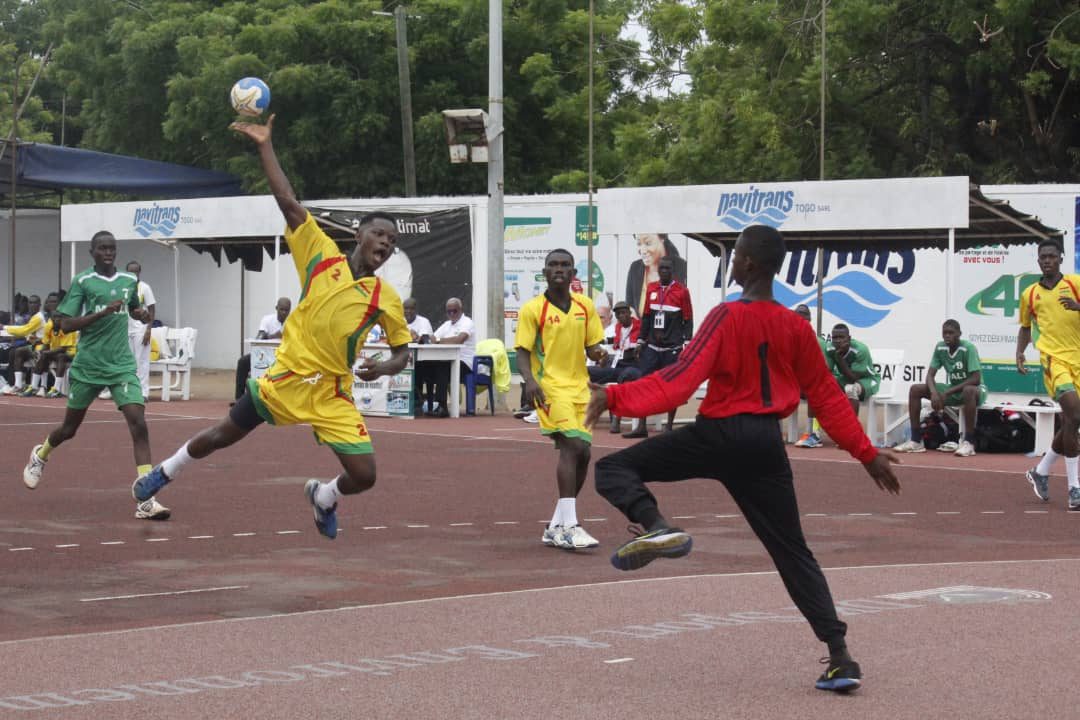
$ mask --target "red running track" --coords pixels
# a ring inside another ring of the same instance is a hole
[[[896,499],[878,491],[859,466],[834,449],[791,450],[806,532],[851,627],[849,644],[866,671],[866,686],[854,697],[837,697],[811,689],[822,647],[792,608],[770,562],[721,487],[703,480],[656,488],[665,512],[695,535],[695,551],[683,561],[657,562],[635,575],[613,570],[606,557],[626,536],[624,522],[588,487],[579,502],[579,516],[603,545],[597,552],[573,554],[542,547],[538,536],[554,505],[554,452],[535,428],[506,417],[403,421],[372,419],[381,479],[374,490],[343,505],[339,540],[328,542],[316,534],[301,489],[306,477],[330,477],[337,461],[302,428],[260,428],[248,440],[195,466],[159,498],[175,511],[168,523],[149,523],[132,518],[130,442],[118,413],[99,402],[78,437],[55,452],[37,491],[23,489],[20,478],[26,455],[63,413],[59,401],[1,399],[0,557],[6,581],[0,591],[0,717],[340,717],[618,717],[667,712],[683,717],[1071,717],[1080,574],[1080,514],[1064,510],[1064,477],[1052,478],[1053,503],[1039,503],[1021,476],[1032,460],[1018,456],[910,456],[901,471],[905,494]],[[155,460],[224,413],[224,402],[151,403],[148,414]],[[629,442],[598,432],[595,456]]]

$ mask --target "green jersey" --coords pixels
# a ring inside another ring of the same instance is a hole
[[[941,368],[945,370],[944,384],[948,387],[952,387],[961,383],[973,373],[981,370],[981,366],[978,351],[974,344],[966,340],[961,339],[955,351],[950,351],[947,344],[943,341],[939,342],[935,348],[929,366],[931,370]]]
[[[869,349],[864,343],[851,338],[849,349],[845,357],[848,366],[853,373],[863,376],[858,381],[866,387],[870,394],[875,393],[879,387],[880,375],[875,369]],[[827,347],[826,363],[829,370],[842,388],[850,382],[837,366],[834,347],[830,343]]]
[[[101,318],[81,330],[76,354],[70,369],[72,379],[95,385],[110,385],[123,380],[136,372],[136,364],[128,342],[128,310],[139,308],[136,277],[130,273],[118,271],[110,277],[99,275],[92,266],[75,277],[69,290],[57,310],[58,314],[75,318],[98,312],[116,300],[124,301],[125,309]]]

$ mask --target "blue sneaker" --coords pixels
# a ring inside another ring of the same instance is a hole
[[[132,488],[132,494],[134,499],[140,503],[151,499],[166,485],[172,480],[165,475],[160,465],[152,468],[150,472],[134,481]]]
[[[314,509],[314,513],[315,525],[320,533],[330,539],[335,539],[337,534],[336,503],[330,509],[323,509],[316,503],[315,494],[321,483],[316,479],[311,479],[307,481],[304,490],[305,494]]]
[[[1048,479],[1048,475],[1042,475],[1037,472],[1037,467],[1027,471],[1025,475],[1027,480],[1031,483],[1035,495],[1044,501],[1049,501]]]
[[[662,528],[635,537],[618,548],[611,558],[611,563],[615,568],[626,571],[640,569],[656,558],[676,558],[688,555],[692,547],[692,537],[679,528]]]
[[[836,664],[832,664],[828,658],[823,658],[822,663],[829,663],[829,667],[818,679],[815,684],[816,689],[845,693],[858,689],[861,685],[861,670],[857,662],[851,661]]]

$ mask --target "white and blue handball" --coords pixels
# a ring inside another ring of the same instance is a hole
[[[246,77],[236,82],[232,87],[230,94],[230,99],[233,109],[242,116],[256,117],[260,115],[268,108],[271,97],[270,90],[267,84],[257,77]]]

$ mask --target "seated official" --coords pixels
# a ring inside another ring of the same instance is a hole
[[[447,320],[435,330],[432,344],[454,344],[462,346],[460,354],[460,372],[462,379],[471,372],[476,343],[476,332],[474,322],[464,313],[461,299],[451,297],[446,304]],[[438,417],[449,417],[447,401],[450,392],[459,392],[459,388],[450,388],[451,368],[450,361],[434,361],[432,370],[435,374],[434,388],[434,398],[429,397],[429,414]]]
[[[435,393],[435,374],[433,366],[427,362],[417,362],[414,368],[414,398],[417,414],[430,413]],[[409,297],[403,301],[404,316],[413,342],[420,344],[429,344],[435,335],[430,321],[425,317],[418,314],[416,298]]]
[[[860,402],[868,399],[878,391],[880,383],[880,376],[875,370],[869,348],[863,343],[851,338],[848,326],[844,324],[836,324],[832,330],[830,343],[826,350],[826,364],[847,397],[857,416]]]
[[[615,318],[612,342],[613,354],[608,356],[604,365],[594,365],[587,368],[591,382],[599,384],[628,382],[642,376],[637,367],[637,343],[642,322],[633,316],[632,311],[628,303],[620,300],[613,308]],[[620,433],[621,418],[612,415],[610,433]]]
[[[974,438],[978,406],[986,402],[987,388],[982,384],[980,357],[974,344],[961,338],[961,329],[958,321],[949,318],[942,326],[942,341],[936,345],[929,365],[925,383],[912,385],[909,391],[909,420],[911,432],[911,439],[895,447],[895,451],[917,453],[926,451],[919,432],[922,400],[929,399],[933,410],[940,413],[947,407],[961,407],[965,423],[965,433],[954,454],[963,457],[975,456]],[[939,367],[945,369],[945,383],[939,383],[934,380]]]
[[[275,306],[275,312],[264,316],[260,322],[259,330],[256,335],[256,339],[281,339],[283,331],[283,326],[291,311],[291,300],[287,297],[280,297]],[[235,393],[234,398],[238,400],[243,394],[246,388],[251,369],[251,359],[250,354],[244,354],[239,359],[237,363],[235,381]]]

